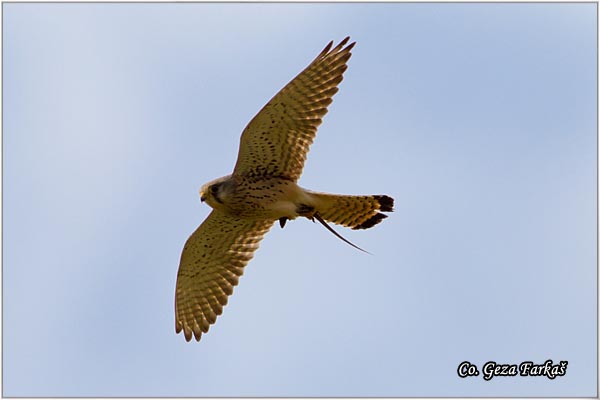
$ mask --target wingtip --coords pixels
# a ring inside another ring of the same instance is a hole
[[[349,51],[353,48],[356,43],[356,41],[353,42],[346,46],[350,39],[350,36],[346,36],[332,51],[333,53],[343,51]]]
[[[196,336],[196,333],[191,330],[188,326],[184,326],[184,325],[181,321],[177,320],[175,324],[175,331],[177,335],[183,331],[183,332],[186,342],[190,342],[191,341],[193,336]],[[196,337],[196,340],[199,341],[199,337]]]
[[[350,36],[346,36],[343,40],[338,43],[335,47],[333,47],[334,43],[333,39],[327,44],[320,54],[318,58],[326,55],[330,53],[336,53],[343,50],[345,51],[349,51],[355,46],[356,42],[357,41],[354,41],[346,46],[350,39]]]
[[[331,49],[333,45],[333,40],[329,42],[321,52],[319,55],[319,57],[320,57],[327,54]]]

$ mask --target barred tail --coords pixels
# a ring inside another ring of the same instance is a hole
[[[385,195],[358,196],[348,195],[337,195],[311,192],[311,194],[316,200],[315,208],[322,218],[327,221],[355,229],[367,229],[372,227],[380,222],[388,216],[377,211],[388,212],[393,212],[394,199]]]

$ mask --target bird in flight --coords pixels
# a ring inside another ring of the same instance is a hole
[[[383,212],[393,212],[393,199],[385,195],[371,195],[361,196],[320,193],[301,188],[298,184],[310,146],[342,79],[355,42],[348,44],[349,36],[334,47],[332,42],[298,75],[273,97],[247,125],[241,136],[237,161],[231,174],[206,183],[200,190],[200,199],[214,209],[185,243],[181,256],[176,285],[175,305],[176,333],[183,331],[187,342],[193,337],[198,341],[222,312],[247,263],[251,260],[263,237],[277,220],[282,229],[288,220],[303,217],[319,222],[341,239],[356,247],[334,231],[326,222],[356,229],[366,229],[372,227],[387,217]]]

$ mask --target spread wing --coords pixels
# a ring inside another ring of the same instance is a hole
[[[250,221],[230,216],[214,209],[207,218],[188,239],[182,252],[177,279],[175,304],[176,326],[177,334],[183,330],[186,340],[190,341],[193,334],[198,342],[202,333],[206,333],[222,310],[243,272],[245,265],[249,262],[263,237],[272,225],[274,221]]]
[[[311,64],[274,96],[250,122],[242,133],[237,161],[233,173],[239,175],[258,175],[281,176],[296,181],[301,175],[309,148],[312,143],[333,96],[338,90],[337,86],[342,80],[355,42],[346,46],[349,36],[333,48],[331,41]]]

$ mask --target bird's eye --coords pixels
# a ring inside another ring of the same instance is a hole
[[[212,185],[210,188],[210,190],[213,195],[217,193],[218,189],[218,186],[216,185]]]

